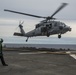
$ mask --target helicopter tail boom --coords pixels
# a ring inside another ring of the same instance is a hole
[[[16,36],[23,36],[23,34],[15,32],[13,35]]]

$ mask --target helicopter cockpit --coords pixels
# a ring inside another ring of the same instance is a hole
[[[60,24],[61,26],[66,27],[65,23],[60,22]]]

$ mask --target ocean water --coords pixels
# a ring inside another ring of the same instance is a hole
[[[7,46],[5,47],[12,47],[16,48],[25,47],[30,47],[43,48],[54,48],[58,49],[62,48],[63,49],[67,49],[76,50],[76,38],[72,37],[63,37],[60,39],[59,39],[56,37],[47,37],[49,38],[45,37],[37,37],[29,38],[28,42],[26,42],[26,37],[3,37],[4,41],[3,43],[5,43],[3,44]]]

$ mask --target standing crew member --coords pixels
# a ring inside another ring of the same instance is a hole
[[[2,47],[3,39],[0,39],[0,58],[3,65],[4,66],[8,66],[5,62],[3,56]]]

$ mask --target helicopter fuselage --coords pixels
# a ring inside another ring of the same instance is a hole
[[[19,25],[20,31],[22,33],[14,33],[14,35],[21,36],[27,37],[27,38],[31,37],[40,36],[45,36],[49,37],[51,35],[58,34],[58,38],[61,38],[61,34],[63,34],[69,31],[71,31],[71,28],[62,22],[58,21],[49,21],[47,22],[43,21],[41,22],[35,26],[35,29],[26,33],[25,32],[22,25]],[[22,35],[20,35],[20,34],[21,34]]]
[[[45,36],[49,37],[50,35],[57,34],[63,34],[67,32],[67,31],[71,31],[71,28],[63,23],[58,21],[51,21],[47,22],[42,22],[36,25],[34,30],[30,31],[25,34],[25,36],[29,37],[38,36]]]
[[[26,42],[27,42],[29,37],[38,36],[45,36],[49,37],[51,35],[58,34],[58,38],[61,38],[61,34],[63,34],[69,31],[71,31],[71,28],[62,22],[56,21],[54,20],[57,18],[54,18],[54,14],[55,15],[66,6],[69,4],[66,3],[62,3],[56,11],[50,16],[44,17],[46,16],[40,16],[26,13],[14,11],[12,10],[4,9],[4,11],[6,11],[10,12],[24,15],[33,17],[37,18],[41,18],[45,19],[43,20],[38,24],[35,26],[35,29],[26,33],[25,32],[23,29],[23,26],[21,24],[23,23],[19,24],[20,32],[21,33],[14,33],[14,35],[27,37]]]

